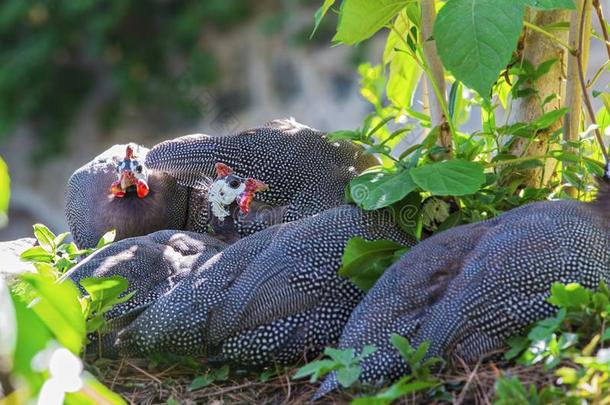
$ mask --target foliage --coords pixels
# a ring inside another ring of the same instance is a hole
[[[610,328],[607,323],[610,312],[610,291],[603,281],[597,291],[588,290],[577,284],[553,284],[548,302],[558,307],[556,314],[535,323],[529,330],[526,335],[509,340],[510,349],[505,356],[527,366],[541,363],[546,370],[553,370],[558,379],[558,387],[546,388],[539,391],[534,387],[526,389],[516,377],[504,377],[498,380],[496,387],[497,404],[510,403],[511,398],[523,398],[523,403],[541,404],[548,403],[552,398],[554,403],[578,404],[589,400],[594,402],[610,396],[610,350],[605,347],[610,338]]]
[[[223,28],[241,21],[249,8],[244,0],[229,0],[156,2],[119,0],[110,2],[82,1],[61,1],[39,2],[8,0],[0,6],[0,40],[4,46],[0,56],[0,137],[9,133],[18,125],[28,122],[39,136],[37,156],[45,158],[61,150],[66,142],[65,132],[88,96],[94,92],[93,84],[98,83],[103,86],[104,100],[98,115],[104,128],[112,126],[121,112],[137,110],[153,113],[159,118],[197,119],[201,108],[188,92],[194,87],[208,84],[215,79],[216,71],[213,56],[200,37],[203,27],[215,26]]]
[[[57,275],[63,274],[77,263],[80,258],[90,254],[97,249],[99,249],[114,241],[116,235],[116,231],[112,230],[103,235],[97,245],[96,249],[79,249],[74,242],[66,243],[64,241],[70,232],[66,232],[56,235],[47,227],[41,224],[33,224],[34,234],[39,244],[24,251],[20,256],[23,261],[34,263],[39,272],[57,272]]]
[[[349,239],[342,260],[342,265],[339,271],[339,275],[348,278],[355,284],[364,291],[368,291],[386,268],[401,257],[408,249],[390,240],[368,241],[358,237]]]
[[[376,348],[369,346],[365,346],[357,356],[355,349],[349,349],[341,350],[330,348],[326,348],[324,353],[328,358],[311,362],[300,368],[293,377],[293,380],[310,376],[310,382],[313,383],[331,372],[336,372],[336,376],[337,380],[342,387],[347,388],[353,385],[358,379],[362,373],[362,369],[359,365],[360,361],[374,353]]]
[[[521,0],[507,3],[503,0],[470,0],[432,1],[438,12],[435,22],[422,17],[422,0],[387,0],[381,4],[360,0],[342,0],[337,10],[339,16],[334,42],[353,46],[385,30],[386,42],[380,64],[365,63],[359,66],[361,96],[371,104],[372,110],[359,128],[341,130],[327,134],[330,140],[347,139],[360,144],[380,158],[381,164],[366,171],[350,182],[346,198],[366,210],[388,209],[400,227],[417,238],[422,237],[422,223],[432,234],[454,226],[487,219],[524,204],[550,198],[569,198],[576,189],[576,197],[585,200],[593,198],[594,177],[603,174],[600,149],[594,138],[592,129],[583,128],[578,140],[565,142],[559,125],[569,110],[557,101],[559,94],[540,97],[537,86],[558,62],[556,58],[534,65],[524,58],[518,43],[526,26],[553,37],[553,33],[524,21],[527,7],[539,10],[576,9],[573,0]],[[385,259],[380,255],[368,262],[343,271],[353,277],[359,271],[368,280],[360,287],[367,288],[383,273],[382,259],[389,266],[394,251],[388,250]],[[540,108],[539,117],[530,122],[511,121],[511,103],[533,96]],[[451,85],[447,98],[435,85],[432,63],[425,46],[432,40],[440,61],[444,82]],[[413,98],[423,75],[427,80],[427,93],[422,93],[423,103],[429,107],[435,95],[444,117],[435,120],[427,109],[418,107]],[[519,140],[532,145],[541,135],[548,136],[549,142],[538,155],[528,154],[527,150],[517,156],[511,146]],[[547,161],[557,162],[558,173],[547,181],[526,182],[536,168],[546,169]],[[594,92],[606,105],[597,115],[603,129],[610,125],[610,96],[603,92]],[[442,221],[427,219],[430,197],[448,210]],[[462,133],[461,126],[474,120],[470,113],[480,109],[480,129],[471,133]],[[324,1],[314,17],[315,27],[338,1]],[[344,263],[351,261],[357,241],[349,245]],[[405,210],[409,213],[408,225],[404,224]],[[433,36],[424,38],[426,28]],[[423,130],[425,136],[417,140]]]
[[[34,262],[37,272],[22,274],[10,290],[0,278],[0,327],[0,362],[9,368],[0,368],[0,374],[8,372],[13,387],[1,387],[8,390],[8,400],[20,403],[38,397],[39,403],[96,403],[101,399],[111,404],[123,404],[123,400],[100,383],[88,372],[83,370],[83,364],[80,357],[91,333],[103,334],[105,325],[104,314],[117,304],[127,301],[134,293],[123,295],[127,287],[127,281],[121,277],[85,279],[81,283],[87,294],[83,296],[72,281],[61,276],[79,258],[95,250],[76,251],[72,244],[62,243],[68,234],[55,235],[44,225],[36,224],[33,229],[41,249],[30,249],[23,255],[25,259]],[[103,237],[101,245],[109,239]]]

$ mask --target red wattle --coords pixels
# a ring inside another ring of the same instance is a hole
[[[148,186],[146,181],[142,180],[138,180],[136,188],[137,194],[139,198],[143,198],[147,196],[149,193],[149,186]]]

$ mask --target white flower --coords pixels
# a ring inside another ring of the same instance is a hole
[[[83,386],[82,373],[83,375],[83,365],[80,359],[65,348],[54,346],[46,349],[36,355],[32,361],[32,368],[40,370],[43,369],[48,369],[50,377],[44,384],[39,394],[38,401],[39,405],[62,405],[66,394],[79,391]]]

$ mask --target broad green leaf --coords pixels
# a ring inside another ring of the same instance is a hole
[[[386,90],[387,97],[397,106],[407,108],[412,105],[413,97],[420,80],[423,71],[411,56],[404,52],[397,52],[392,59],[390,63],[389,75]]]
[[[544,9],[548,10],[553,9],[574,9],[576,8],[573,0],[523,0],[528,6],[540,9]]]
[[[31,368],[31,360],[36,354],[45,348],[52,336],[49,330],[32,309],[27,307],[21,300],[13,294],[11,294],[12,302],[15,312],[15,318],[17,322],[17,336],[14,354],[13,372],[21,375],[28,379],[32,379],[36,378]],[[6,308],[0,308],[4,311]]]
[[[86,331],[85,320],[82,314],[80,304],[78,299],[79,293],[75,286],[69,281],[65,281],[60,283],[56,283],[43,276],[36,274],[27,273],[22,275],[22,279],[30,285],[36,292],[38,299],[32,307],[34,311],[51,331],[59,342],[76,355],[79,355],[84,341]]]
[[[591,292],[580,285],[575,283],[564,285],[560,283],[554,283],[551,288],[551,297],[548,298],[548,302],[562,308],[571,308],[578,309],[587,305],[589,302],[591,296]]]
[[[49,228],[42,224],[34,224],[33,226],[34,234],[40,245],[41,246],[48,251],[53,251],[55,248],[54,239],[55,241],[56,236],[53,232],[49,230]]]
[[[1,157],[0,160],[0,228],[7,224],[7,214],[9,206],[10,194],[10,179],[7,165]]]
[[[395,259],[394,253],[405,248],[393,241],[388,240],[368,241],[358,237],[353,237],[348,242],[342,258],[342,265],[338,272],[340,276],[348,278],[360,288],[366,291],[370,289],[383,273],[387,267],[391,265]]]
[[[120,294],[124,292],[128,287],[128,281],[123,277],[116,275],[109,277],[88,277],[81,280],[80,283],[90,296],[93,302],[98,302],[103,306],[113,301],[118,298]]]
[[[36,262],[53,263],[53,255],[41,246],[35,246],[28,249],[21,253],[20,258],[24,261],[32,262]]]
[[[322,6],[315,12],[314,17],[314,27],[312,32],[310,35],[310,39],[312,38],[319,27],[320,24],[322,20],[330,8],[335,2],[335,0],[324,0],[324,2]]]
[[[355,203],[366,210],[376,210],[390,205],[401,200],[417,187],[408,171],[399,171],[397,172],[379,172],[367,173],[352,180],[349,187],[351,196]]]
[[[425,165],[411,170],[410,173],[415,183],[424,190],[428,191],[434,195],[445,196],[449,195],[454,196],[459,196],[472,194],[479,190],[485,181],[485,177],[482,165],[476,162],[472,162],[459,159],[451,160]]]
[[[400,11],[412,0],[378,0],[374,1],[366,0],[343,0],[340,10],[337,32],[333,39],[333,42],[344,43],[349,45],[353,45],[369,38],[382,28]]]
[[[434,28],[434,36],[438,53],[446,69],[467,86],[475,90],[484,98],[489,98],[491,89],[501,71],[509,62],[513,51],[516,47],[522,28],[525,6],[521,1],[491,0],[451,0],[446,3],[439,13]]]

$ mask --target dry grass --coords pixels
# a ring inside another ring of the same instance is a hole
[[[199,390],[189,391],[189,386],[194,378],[202,373],[186,365],[176,364],[170,366],[150,365],[147,361],[131,359],[129,360],[107,361],[93,366],[91,371],[110,388],[124,397],[126,401],[132,404],[166,404],[171,397],[181,404],[209,403],[214,404],[239,404],[243,403],[264,404],[295,404],[306,403],[317,390],[318,384],[311,384],[306,380],[292,380],[291,377],[297,369],[279,371],[276,375],[263,382],[258,374],[232,371],[231,376],[227,381],[217,382]],[[552,373],[546,373],[539,367],[512,366],[501,369],[493,362],[488,362],[469,367],[464,364],[441,376],[451,400],[434,400],[420,396],[407,397],[399,402],[405,404],[492,404],[494,396],[494,383],[500,375],[517,375],[525,385],[545,386],[553,383]],[[318,403],[326,404],[345,404],[358,395],[358,389],[334,393]]]

